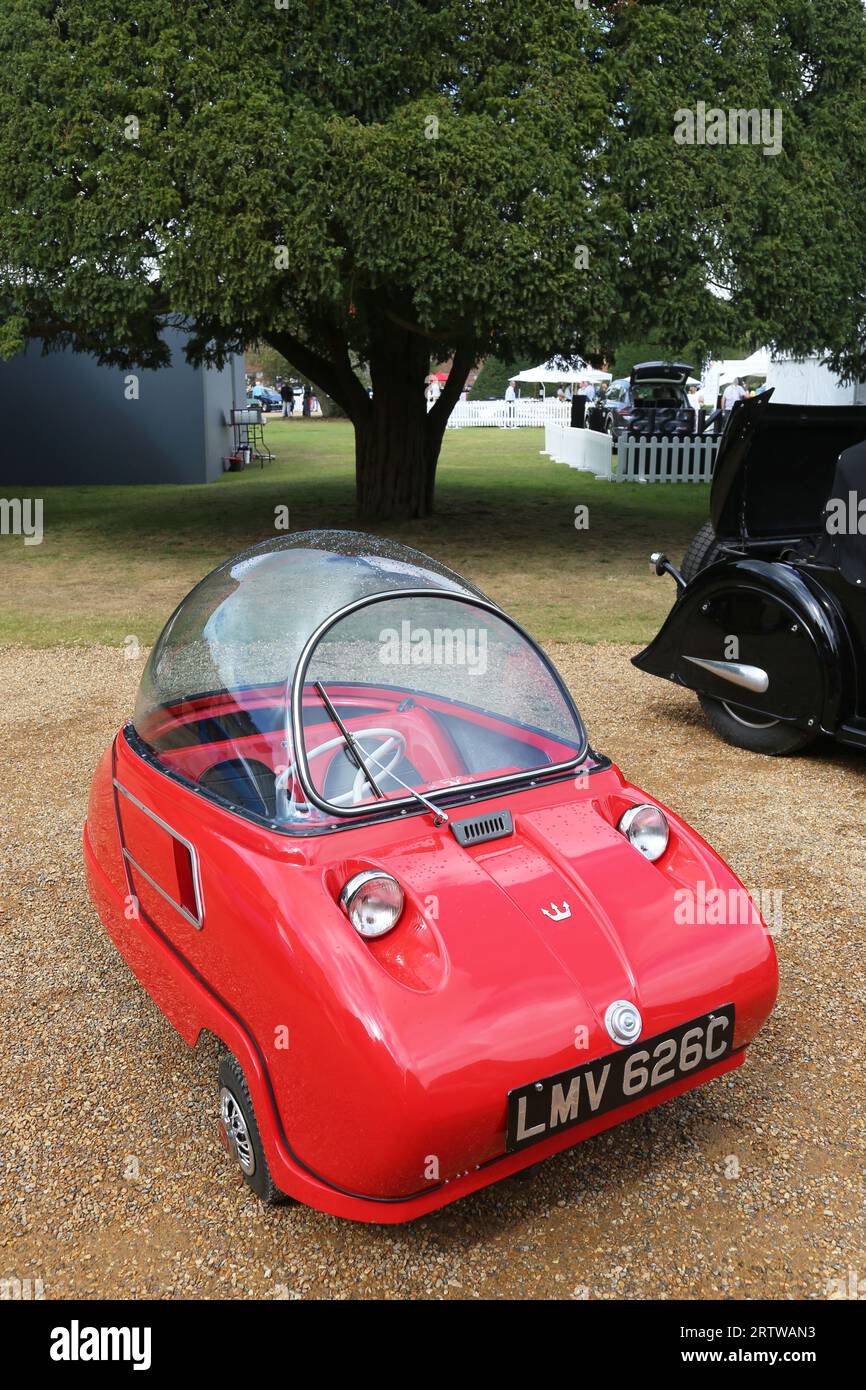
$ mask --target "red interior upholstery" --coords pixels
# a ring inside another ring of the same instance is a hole
[[[380,687],[332,684],[329,692],[348,729],[356,735],[373,728],[393,729],[405,738],[405,758],[417,774],[414,784],[430,789],[454,782],[477,780],[480,774],[467,767],[455,741],[439,717],[464,721],[468,729],[496,731],[526,747],[525,758],[542,766],[569,760],[574,749],[545,735],[431,695],[415,698],[407,709],[405,693]],[[166,711],[166,719],[156,739],[161,761],[195,782],[223,761],[240,756],[266,765],[276,773],[294,763],[293,750],[287,746],[283,717],[285,689],[280,686],[203,697]],[[314,786],[322,793],[332,760],[344,756],[339,747],[317,759],[311,757],[317,747],[339,738],[339,731],[325,715],[319,696],[312,690],[304,697],[306,750]],[[484,770],[483,776],[505,775],[521,769],[518,763],[505,763]],[[392,784],[385,794],[396,797],[404,794],[398,784]],[[360,706],[369,706],[369,713],[359,713]]]

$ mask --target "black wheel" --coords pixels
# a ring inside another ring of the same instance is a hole
[[[711,564],[718,555],[721,549],[711,523],[707,522],[700,529],[693,538],[686,551],[681,565],[681,572],[686,582],[690,583],[700,570]]]
[[[816,733],[773,718],[766,717],[726,701],[699,694],[698,699],[709,722],[716,734],[729,744],[750,751],[771,756],[784,756],[799,752],[814,741]]]
[[[290,1200],[274,1184],[270,1174],[255,1116],[253,1105],[242,1069],[234,1056],[226,1051],[219,1059],[220,1102],[219,1107],[221,1136],[228,1151],[240,1168],[245,1182],[266,1205],[282,1204]]]
[[[540,1172],[541,1167],[541,1163],[536,1163],[516,1172],[513,1176],[516,1181],[526,1183],[534,1181]]]

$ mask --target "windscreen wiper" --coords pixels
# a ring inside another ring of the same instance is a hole
[[[316,681],[315,686],[333,722],[342,735],[349,751],[353,759],[363,772],[367,781],[377,798],[384,799],[385,794],[381,790],[369,769],[357,741],[345,725],[330,699],[321,681]]]
[[[372,754],[366,754],[377,766],[384,775],[390,778],[417,800],[422,806],[433,814],[435,826],[449,822],[449,818],[446,812],[421,794],[418,790],[410,786],[401,779],[392,771],[387,768]]]
[[[379,787],[369,770],[364,756],[361,752],[358,742],[344,724],[332,703],[321,681],[316,681],[315,687],[320,695],[333,721],[342,734],[352,757],[356,759],[365,776],[379,798],[384,798],[384,794]],[[403,781],[392,771],[383,766],[373,754],[365,755],[377,765],[382,773],[389,777],[406,791],[434,816],[434,822],[437,826],[450,821],[447,813]]]

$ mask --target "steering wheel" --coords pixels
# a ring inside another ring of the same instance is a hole
[[[403,758],[406,746],[406,739],[399,731],[385,727],[373,727],[352,735],[360,746],[374,780],[378,781],[392,772]],[[348,791],[330,799],[332,805],[359,805],[371,791],[364,770],[359,767],[353,780],[353,785]],[[296,779],[296,763],[291,763],[278,774],[276,781],[278,804],[283,800],[289,783]],[[312,763],[316,758],[340,748],[348,752],[344,738],[337,736],[320,745],[308,754],[307,763]],[[380,740],[374,748],[368,749],[364,742],[372,738]]]

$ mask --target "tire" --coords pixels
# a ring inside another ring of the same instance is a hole
[[[817,732],[803,729],[776,719],[761,722],[761,716],[729,702],[699,694],[698,698],[703,711],[715,733],[727,743],[749,751],[770,756],[787,756],[801,751],[814,741]]]
[[[537,1177],[541,1170],[541,1163],[535,1163],[513,1174],[514,1180],[524,1183],[533,1182]]]
[[[721,551],[711,522],[707,522],[698,531],[687,548],[681,566],[681,572],[688,585],[699,571],[711,564]]]
[[[245,1077],[239,1063],[233,1055],[226,1051],[219,1059],[220,1111],[220,1125],[225,1147],[238,1166],[245,1182],[265,1205],[281,1205],[291,1200],[274,1185],[270,1174]]]

